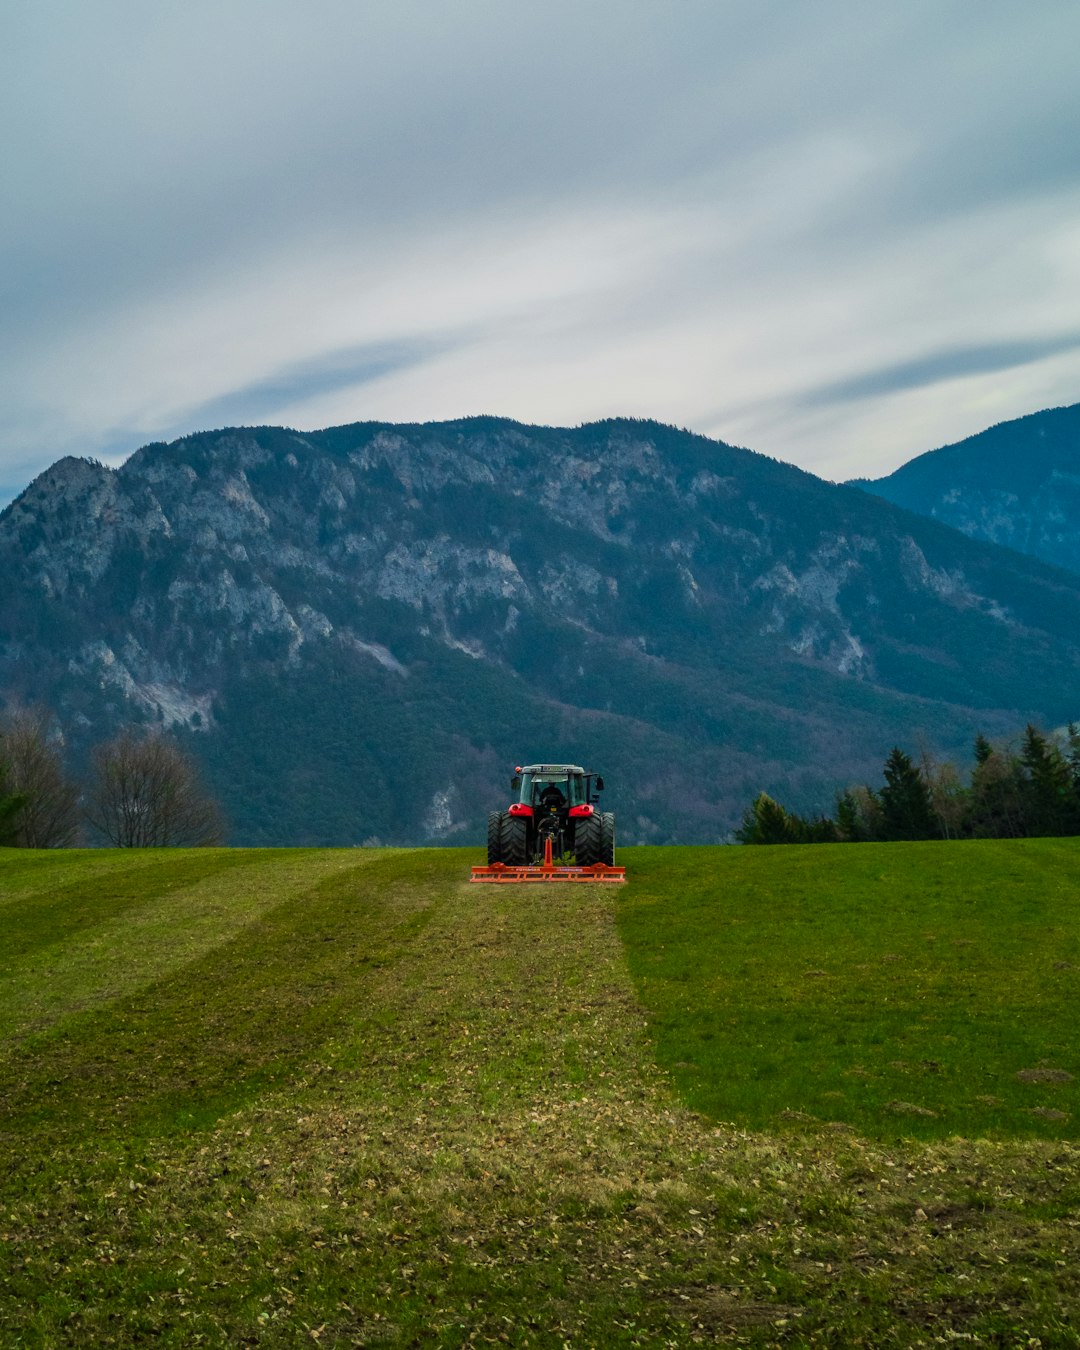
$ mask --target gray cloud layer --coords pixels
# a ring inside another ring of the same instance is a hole
[[[963,377],[988,374],[1014,369],[1058,354],[1075,352],[1080,346],[1080,332],[1054,338],[1009,341],[958,347],[946,350],[931,352],[909,360],[823,385],[796,399],[807,407],[865,400],[877,396],[918,389]]]
[[[412,420],[489,411],[552,423],[615,413],[656,416],[741,442],[838,477],[882,472],[920,450],[1036,407],[1080,399],[1074,331],[1080,293],[1080,99],[1073,69],[1080,13],[1070,0],[881,3],[684,0],[679,4],[385,0],[255,0],[148,7],[131,0],[44,0],[11,14],[0,64],[0,481],[16,486],[61,453],[121,454],[143,442],[222,422],[290,421],[307,427],[376,416]]]

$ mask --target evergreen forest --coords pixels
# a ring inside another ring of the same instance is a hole
[[[924,753],[917,762],[899,747],[893,747],[884,764],[882,786],[855,785],[838,794],[833,816],[805,817],[787,809],[762,791],[747,810],[735,837],[744,844],[875,842],[976,838],[1058,837],[1080,835],[1080,730],[1072,723],[1064,732],[1047,734],[1028,724],[1018,745],[992,743],[981,733],[974,742],[974,764],[966,778],[952,761],[939,761]]]

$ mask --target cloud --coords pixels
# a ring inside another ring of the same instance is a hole
[[[269,408],[278,409],[299,403],[324,400],[342,390],[356,391],[363,386],[398,371],[407,370],[429,360],[438,352],[440,344],[434,341],[416,340],[391,343],[374,343],[339,351],[322,358],[300,362],[241,388],[225,392],[202,404],[195,405],[184,413],[193,428],[214,428],[226,425],[250,425],[259,421]]]
[[[65,452],[120,455],[146,441],[221,422],[288,420],[307,427],[367,417],[410,420],[488,410],[551,423],[617,412],[659,416],[829,472],[879,472],[967,418],[962,432],[1033,409],[1029,400],[1080,398],[1072,335],[1080,294],[1076,49],[1080,11],[1056,3],[1027,8],[986,0],[975,15],[961,0],[913,0],[902,6],[762,0],[746,7],[694,0],[672,7],[558,0],[540,7],[476,0],[435,7],[426,0],[257,0],[164,6],[46,0],[14,15],[0,58],[0,477],[9,483]]]
[[[1080,331],[1056,337],[1007,341],[959,347],[928,353],[909,360],[841,379],[806,392],[794,401],[810,407],[864,400],[970,376],[989,374],[1025,365],[1080,348]]]

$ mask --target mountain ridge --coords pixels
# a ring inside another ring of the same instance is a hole
[[[1001,545],[1080,574],[1080,405],[1069,405],[1002,422],[963,440],[921,454],[880,479],[852,479],[849,484],[960,530],[970,537]]]
[[[1029,718],[1057,723],[1075,715],[1080,652],[1080,579],[906,512],[854,486],[828,484],[783,461],[650,421],[610,419],[573,428],[538,427],[482,416],[445,423],[357,423],[306,434],[285,428],[227,428],[142,447],[116,470],[70,456],[51,466],[0,514],[0,563],[12,584],[0,603],[0,692],[7,701],[44,698],[58,710],[77,756],[91,740],[130,720],[170,726],[196,750],[243,843],[477,840],[484,812],[506,801],[506,767],[525,758],[587,758],[608,777],[625,841],[724,839],[758,789],[779,791],[795,806],[829,808],[832,788],[871,774],[897,739],[956,753],[978,730],[1004,735]]]

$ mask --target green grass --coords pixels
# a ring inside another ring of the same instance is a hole
[[[659,1058],[689,1105],[715,1119],[766,1130],[841,1121],[874,1138],[974,1136],[1076,1138],[1080,1130],[1080,1052],[1075,1033],[1080,1002],[1080,839],[747,849],[647,849],[633,852],[635,882],[619,915],[631,969],[648,1012]]]
[[[968,848],[629,850],[627,888],[468,886],[469,851],[256,851],[0,854],[0,1346],[550,1346],[1080,1344],[1080,1169],[1070,1083],[1020,1083],[1013,1067],[1070,1066],[1069,1031],[1076,1020],[1070,976],[1075,850],[1049,841]],[[906,1062],[942,1041],[937,1070],[878,1081],[873,1037],[907,1017]],[[963,1076],[974,1057],[1003,1083],[984,1138]],[[879,1111],[895,1082],[934,1118]],[[1051,1099],[1067,1120],[1030,1114]]]

